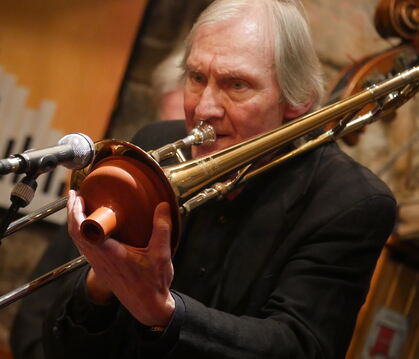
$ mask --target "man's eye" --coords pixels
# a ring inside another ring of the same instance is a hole
[[[193,73],[192,75],[191,73],[192,80],[195,82],[199,83],[203,83],[204,81],[204,76],[201,76],[203,75],[197,73]]]
[[[235,80],[237,81],[233,81],[231,85],[233,89],[238,90],[244,89],[246,86],[246,85],[243,81],[239,81]]]

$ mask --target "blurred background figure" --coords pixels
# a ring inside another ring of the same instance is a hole
[[[184,50],[183,46],[178,46],[172,53],[157,66],[152,75],[152,88],[156,105],[158,117],[159,120],[177,120],[184,119],[183,97],[184,93],[183,88],[184,84],[183,75],[183,71],[181,67],[181,62],[183,58]]]

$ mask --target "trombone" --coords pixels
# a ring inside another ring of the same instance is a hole
[[[92,163],[82,170],[72,171],[71,187],[81,190],[83,197],[91,195],[88,190],[96,187],[94,180],[92,185],[86,185],[94,172],[117,158],[127,159],[129,168],[133,162],[143,163],[159,185],[151,190],[160,196],[156,201],[167,200],[171,206],[173,227],[172,234],[172,250],[175,251],[180,230],[180,218],[210,200],[222,197],[229,192],[260,174],[292,158],[319,146],[324,143],[334,141],[393,112],[414,96],[419,89],[419,67],[414,67],[376,85],[372,86],[354,95],[290,122],[279,128],[262,134],[220,151],[195,160],[186,161],[181,150],[188,146],[214,140],[213,132],[208,125],[202,124],[186,138],[147,153],[132,144],[110,140],[106,140],[96,143],[96,154]],[[88,263],[83,255],[0,297],[0,309],[8,305],[50,282]],[[98,216],[87,220],[83,232],[87,238],[95,241],[102,240],[111,233],[117,233],[116,214],[109,212],[109,216],[113,221],[111,227],[101,222],[102,217]],[[65,207],[67,199],[63,198],[10,224],[4,236],[6,236],[29,224]],[[305,140],[307,134],[319,131],[328,123],[338,120],[337,125],[313,138]],[[179,160],[179,164],[163,167],[159,165],[160,160],[174,156]],[[275,156],[276,150],[293,143],[293,150]],[[261,166],[251,166],[255,161],[268,155],[272,158]],[[222,181],[218,179],[228,174],[227,180]]]

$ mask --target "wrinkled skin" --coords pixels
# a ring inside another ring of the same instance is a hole
[[[164,326],[169,322],[174,308],[174,300],[170,294],[169,289],[173,276],[173,267],[171,261],[170,239],[171,229],[171,221],[168,203],[162,202],[156,208],[153,223],[153,231],[147,248],[136,248],[109,238],[99,244],[94,244],[84,239],[80,231],[80,226],[85,217],[83,199],[74,192],[70,190],[67,207],[68,211],[68,225],[69,233],[77,247],[87,258],[92,268],[88,274],[87,283],[88,293],[94,302],[103,304],[110,300],[113,293],[126,308],[142,323],[146,325],[157,325]]]
[[[258,23],[258,15],[256,11],[254,15],[230,22],[204,26],[197,31],[187,63],[185,89],[185,103],[186,125],[188,130],[194,127],[197,121],[205,120],[213,126],[217,135],[216,143],[193,148],[192,155],[198,157],[230,146],[263,132],[276,128],[282,124],[284,118],[296,117],[309,107],[310,103],[298,109],[292,108],[282,101],[280,88],[276,80],[273,53],[268,36]],[[173,276],[170,248],[170,238],[171,228],[169,208],[165,202],[156,207],[154,218],[154,229],[147,248],[141,249],[132,247],[109,238],[102,244],[94,245],[86,241],[80,232],[80,225],[85,217],[82,198],[71,192],[68,204],[68,219],[69,231],[75,243],[88,260],[92,268],[88,274],[87,283],[88,293],[94,302],[106,303],[114,294],[137,320],[143,324],[164,326],[168,324],[175,308],[175,302],[169,290]]]

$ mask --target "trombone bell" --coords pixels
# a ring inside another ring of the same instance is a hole
[[[71,188],[79,191],[84,200],[87,218],[82,224],[81,230],[86,238],[95,242],[103,241],[109,236],[135,247],[146,247],[152,231],[153,218],[155,207],[161,202],[169,202],[172,218],[172,254],[176,250],[180,229],[180,216],[177,198],[167,178],[158,163],[148,154],[136,146],[129,143],[109,140],[104,140],[96,144],[96,156],[92,164],[81,170],[74,171],[71,180]]]

